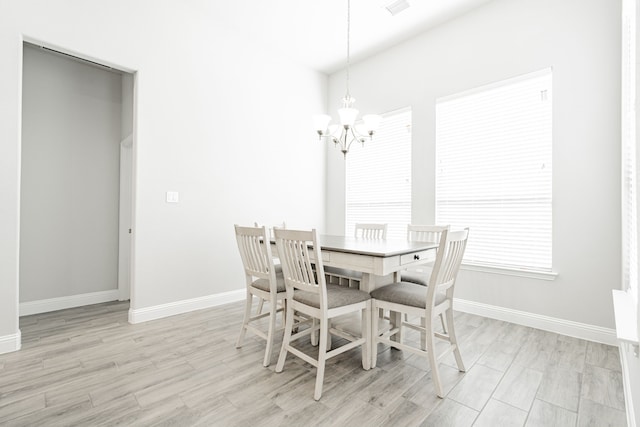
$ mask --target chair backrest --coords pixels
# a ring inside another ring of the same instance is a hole
[[[235,227],[236,240],[247,278],[248,284],[250,284],[253,277],[270,280],[271,290],[274,291],[277,289],[275,271],[270,242],[270,237],[265,227],[244,227],[236,224]]]
[[[449,230],[442,232],[440,241],[433,269],[428,288],[427,297],[427,307],[433,303],[435,294],[446,292],[448,300],[452,298],[454,286],[462,261],[466,247],[468,237],[469,229],[467,228],[463,230],[453,232]]]
[[[320,246],[315,228],[310,231],[285,229],[274,229],[277,250],[282,266],[288,299],[293,299],[293,292],[297,289],[319,295],[320,309],[327,307],[327,300],[325,276],[321,255]]]
[[[280,228],[286,228],[286,222],[284,221],[280,224],[278,224],[273,226],[269,228],[271,232],[273,229]],[[260,227],[259,223],[258,222],[254,222],[254,227]]]
[[[387,224],[360,223],[356,223],[355,226],[354,236],[359,237],[371,239],[386,239],[387,229]]]
[[[424,225],[418,225],[409,224],[407,227],[407,241],[426,242],[440,242],[440,238],[443,231],[448,231],[451,226]]]

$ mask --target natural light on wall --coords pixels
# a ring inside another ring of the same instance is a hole
[[[373,141],[365,143],[365,147],[354,147],[346,159],[346,199],[345,232],[348,236],[353,235],[355,223],[388,223],[387,239],[406,239],[406,227],[411,221],[411,109],[407,108],[383,115],[382,121]]]
[[[439,99],[436,106],[436,224],[450,224],[453,228],[470,227],[470,234],[464,263],[492,267],[545,272],[550,272],[552,267],[552,71],[547,69]]]

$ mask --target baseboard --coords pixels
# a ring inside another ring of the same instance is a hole
[[[134,324],[162,318],[193,311],[217,306],[233,302],[244,300],[246,297],[246,289],[239,289],[241,290],[232,291],[216,294],[154,306],[138,309],[129,309],[129,323]]]
[[[618,345],[615,329],[610,329],[557,318],[485,304],[471,301],[454,298],[454,309],[459,311],[530,327],[560,334],[595,342],[616,346]]]
[[[0,336],[0,354],[2,354],[17,351],[21,349],[21,333],[19,329],[16,334]]]
[[[119,291],[115,288],[114,290],[102,291],[55,298],[21,303],[19,305],[19,315],[23,316],[54,311],[76,307],[119,300]]]

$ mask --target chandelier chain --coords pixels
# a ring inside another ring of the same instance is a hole
[[[346,90],[347,99],[350,98],[349,88],[350,72],[350,15],[350,6],[351,0],[347,0],[347,56],[347,60],[346,81],[347,85]]]

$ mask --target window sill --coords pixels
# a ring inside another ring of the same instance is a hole
[[[617,339],[620,341],[630,343],[635,346],[637,353],[637,348],[639,344],[637,313],[635,302],[631,296],[628,293],[621,290],[612,290]]]
[[[513,276],[537,279],[539,280],[554,281],[559,274],[555,272],[536,271],[502,267],[488,266],[473,264],[463,264],[461,268],[464,270],[472,271],[476,271],[488,273]]]

